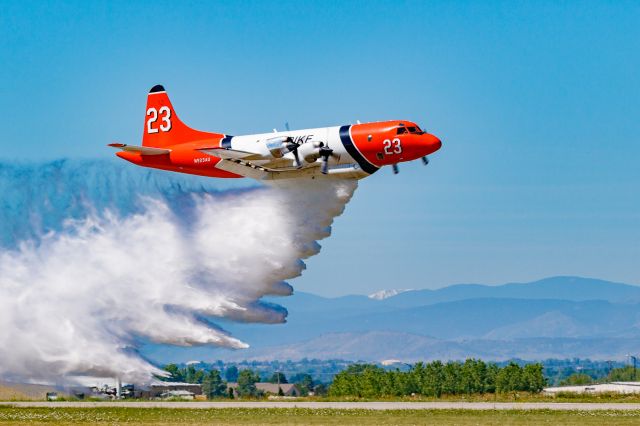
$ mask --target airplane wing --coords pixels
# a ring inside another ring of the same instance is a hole
[[[217,157],[223,159],[234,160],[232,159],[255,160],[259,160],[264,158],[261,155],[254,153],[226,148],[216,147],[210,148],[202,148],[197,150],[203,152],[206,154]]]
[[[108,146],[120,149],[124,151],[140,153],[142,155],[157,155],[168,154],[172,151],[170,149],[156,148],[152,147],[136,146],[119,143],[113,143],[108,145]]]
[[[357,164],[351,165],[344,167],[330,169],[327,175],[323,175],[320,171],[320,163],[315,163],[303,168],[288,167],[284,168],[272,168],[266,167],[241,159],[224,159],[215,166],[218,168],[239,175],[252,178],[258,180],[278,180],[311,177],[323,177],[345,179],[359,179],[368,175],[367,173],[361,170]]]
[[[243,176],[259,180],[271,180],[295,178],[305,176],[311,176],[317,173],[317,165],[309,165],[304,168],[290,167],[291,161],[284,159],[276,159],[276,161],[268,161],[261,154],[219,147],[198,148],[197,150],[204,153],[222,159],[216,166],[217,168]]]
[[[252,178],[258,180],[271,180],[292,178],[304,176],[310,176],[314,174],[317,167],[309,167],[301,169],[293,168],[286,168],[278,169],[262,166],[243,159],[230,159],[222,159],[216,166],[217,168],[243,176]]]

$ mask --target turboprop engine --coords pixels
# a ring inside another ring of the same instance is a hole
[[[297,168],[301,168],[305,164],[314,164],[318,159],[322,160],[321,168],[322,173],[326,174],[328,169],[328,163],[329,157],[339,158],[339,155],[335,154],[324,142],[318,141],[303,143],[299,142],[288,136],[279,136],[265,140],[265,144],[270,154],[275,158],[281,158],[289,152],[293,154],[295,162]]]
[[[300,155],[304,162],[309,164],[313,163],[318,160],[320,156],[319,149],[324,144],[318,141],[314,141],[300,146],[298,149]]]
[[[290,152],[298,147],[298,144],[293,142],[293,140],[291,137],[283,136],[266,139],[265,144],[271,155],[275,158],[282,158],[286,153]]]

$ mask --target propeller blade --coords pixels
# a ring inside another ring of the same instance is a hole
[[[399,168],[397,164],[392,164],[393,173],[396,174],[400,173],[399,172]]]
[[[293,153],[296,165],[297,168],[301,168],[302,164],[299,157],[298,150],[300,144],[293,141],[292,137],[288,137],[286,147],[288,151]]]
[[[290,131],[290,127],[288,122],[285,122],[285,129],[288,131]]]
[[[321,173],[326,175],[328,172],[328,156],[323,156],[322,158]]]
[[[300,160],[297,147],[293,150],[292,150],[295,160],[296,166],[298,169],[302,167],[302,164]]]
[[[328,161],[330,156],[333,156],[333,150],[328,147],[323,145],[319,149],[319,154],[322,159],[321,171],[324,175],[328,173]]]
[[[429,164],[429,160],[427,156],[423,156],[422,159],[422,161],[425,166]]]

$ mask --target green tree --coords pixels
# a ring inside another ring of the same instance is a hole
[[[286,376],[281,372],[275,372],[268,380],[269,383],[275,383],[284,384],[288,383]]]
[[[572,386],[587,385],[593,383],[593,378],[587,374],[581,373],[574,373],[559,382],[559,386]]]
[[[213,369],[203,378],[202,385],[203,392],[208,398],[212,398],[224,396],[226,393],[226,383],[223,381],[219,371],[215,369]]]
[[[535,393],[541,392],[546,385],[546,380],[543,374],[543,365],[539,363],[535,363],[526,365],[522,370],[522,385],[524,389],[530,392]]]
[[[440,397],[443,391],[444,375],[444,366],[441,361],[437,360],[426,365],[425,372],[425,376],[420,386],[420,391],[423,395]]]
[[[195,367],[191,364],[186,367],[185,377],[185,381],[188,383],[195,383],[196,373],[197,373]]]
[[[225,370],[225,378],[227,382],[237,382],[238,380],[238,373],[239,375],[238,368],[234,365],[232,365]]]
[[[450,361],[444,365],[443,374],[443,381],[442,390],[444,394],[449,394],[453,395],[461,393],[465,390],[462,387],[462,367],[461,363],[457,362]]]
[[[494,363],[490,363],[486,365],[486,371],[483,386],[483,392],[488,393],[496,393],[496,384],[497,376],[500,370],[500,368]]]
[[[359,389],[361,396],[368,398],[380,397],[383,390],[381,380],[382,379],[381,374],[384,371],[379,367],[372,365],[366,365],[364,369],[360,374],[361,375],[355,377],[356,383]]]
[[[365,364],[352,364],[335,376],[328,392],[330,396],[350,396],[363,397],[363,387],[361,383],[361,377],[367,368],[372,367]]]
[[[526,390],[526,386],[523,385],[522,374],[522,368],[517,364],[513,362],[499,370],[496,379],[496,391],[502,393],[514,392],[522,390]]]
[[[376,397],[409,395],[417,389],[416,381],[411,374],[399,371],[387,371],[375,365],[352,365],[335,376],[334,380],[329,389],[329,394],[333,396],[352,396],[372,398]]]
[[[484,393],[484,384],[487,371],[486,365],[483,361],[474,359],[467,359],[461,367],[461,381],[460,386],[462,391],[467,394]]]
[[[607,377],[607,381],[634,381],[640,378],[640,373],[634,372],[633,366],[624,366],[626,367],[612,369]]]
[[[403,396],[418,393],[427,396],[439,397],[443,394],[467,394],[526,391],[531,392],[540,392],[546,385],[542,363],[530,364],[523,367],[513,362],[500,369],[494,362],[489,364],[477,359],[467,359],[464,363],[452,361],[444,364],[438,360],[427,364],[417,362],[407,373],[397,370],[387,371],[375,365],[359,364],[352,365],[335,376],[329,390],[330,396],[349,396],[370,398],[392,396]]]
[[[255,383],[259,381],[260,379],[259,375],[248,369],[244,369],[239,372],[238,377],[238,385],[237,392],[240,397],[253,397],[258,396],[258,392]]]
[[[404,374],[397,371],[381,371],[377,380],[379,384],[379,389],[377,389],[380,396],[393,396],[398,395],[401,391],[402,384],[402,380],[398,374]]]
[[[301,393],[306,396],[309,392],[313,391],[314,387],[314,382],[312,376],[303,372],[302,374],[297,374],[291,377],[291,382],[295,383],[298,388],[299,388]]]
[[[321,383],[314,385],[313,391],[316,396],[326,396],[328,393],[328,389],[326,385],[322,383]]]
[[[168,372],[171,376],[166,380],[170,381],[175,382],[180,382],[184,381],[184,370],[180,369],[176,364],[169,364],[165,365],[164,370]]]
[[[188,383],[202,383],[205,376],[205,372],[202,368],[196,369],[194,365],[188,365],[185,370],[183,370],[184,381]]]

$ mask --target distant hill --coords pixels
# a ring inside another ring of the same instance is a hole
[[[549,354],[555,357],[573,356],[594,358],[599,355],[618,359],[640,350],[640,287],[631,285],[578,277],[553,277],[529,283],[514,283],[497,286],[470,284],[456,285],[436,290],[413,290],[378,299],[355,295],[336,298],[326,298],[301,292],[285,298],[271,298],[270,302],[282,304],[289,310],[288,323],[279,325],[220,323],[223,327],[253,346],[249,350],[236,352],[206,347],[187,349],[150,345],[142,351],[148,356],[161,362],[175,360],[255,357],[260,359],[315,358],[378,359],[392,358],[405,359],[423,359],[438,354],[438,358],[457,358],[472,354],[506,358],[513,356],[528,358]]]
[[[480,339],[460,341],[449,341],[406,333],[373,331],[364,333],[333,333],[319,336],[311,340],[290,345],[251,349],[226,354],[223,359],[230,360],[297,360],[305,358],[312,359],[344,359],[377,362],[386,359],[396,359],[409,363],[420,361],[443,360],[461,360],[472,357],[488,360],[501,361],[515,358],[533,360],[573,358],[586,358],[605,360],[624,359],[624,354],[637,352],[640,345],[640,339],[613,338],[595,339],[535,338],[511,340],[500,340]]]
[[[640,286],[618,283],[595,279],[569,276],[559,276],[528,283],[512,283],[496,286],[490,286],[478,284],[459,284],[435,290],[415,290],[401,293],[397,295],[383,300],[384,303],[398,307],[418,306],[474,298],[507,298],[530,299],[552,299],[578,301],[595,300],[624,303],[631,302],[640,303]]]

